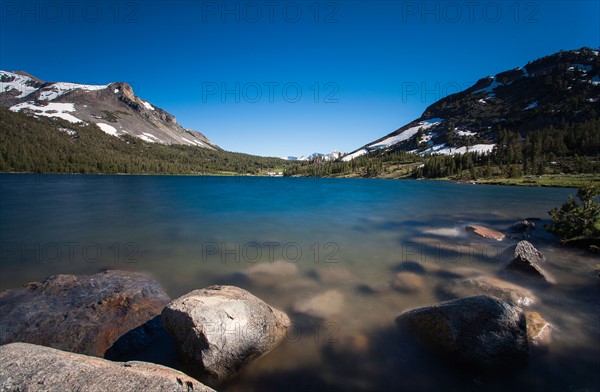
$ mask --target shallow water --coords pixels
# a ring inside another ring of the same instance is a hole
[[[1,242],[0,289],[12,288],[59,273],[91,274],[107,268],[151,272],[173,298],[194,289],[214,284],[237,284],[291,315],[293,326],[287,339],[278,349],[247,367],[240,376],[220,390],[241,391],[284,390],[431,390],[530,389],[591,391],[600,389],[600,326],[600,286],[592,268],[597,261],[584,252],[560,247],[542,228],[549,209],[562,203],[573,190],[466,185],[446,182],[345,179],[149,176],[0,175],[0,236]],[[530,239],[547,257],[545,267],[558,281],[552,288],[516,280],[534,292],[540,301],[531,307],[553,324],[553,342],[548,350],[533,352],[528,367],[496,377],[456,368],[400,342],[394,319],[404,310],[441,301],[440,286],[452,279],[450,272],[463,273],[467,267],[479,273],[514,280],[502,271],[510,258],[501,252],[518,242],[512,238],[501,241],[479,239],[464,230],[466,224],[480,224],[504,232],[515,222],[527,217],[542,218]],[[390,286],[395,272],[416,269],[425,282],[419,290],[401,293]],[[319,303],[321,318],[310,318],[300,313],[308,298],[328,293]]]

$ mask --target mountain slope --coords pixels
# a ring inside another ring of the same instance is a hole
[[[471,151],[490,152],[494,147],[502,130],[518,131],[523,137],[529,132],[551,127],[560,127],[566,123],[579,123],[595,118],[600,112],[600,59],[598,50],[583,48],[579,50],[561,52],[539,59],[521,67],[481,79],[473,86],[461,92],[446,97],[429,106],[419,118],[395,131],[344,156],[342,161],[348,161],[372,151],[409,151],[421,154],[453,154]]]
[[[186,129],[177,123],[175,117],[163,110],[135,96],[130,84],[117,82],[106,85],[86,85],[62,82],[46,83],[24,72],[14,72],[0,71],[0,107],[5,107],[14,112],[22,112],[36,116],[57,117],[73,123],[93,123],[106,133],[113,136],[130,135],[151,143],[191,145],[211,149],[217,148],[201,133]]]

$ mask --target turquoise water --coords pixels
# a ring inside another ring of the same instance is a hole
[[[0,289],[12,288],[59,273],[91,274],[107,268],[151,272],[173,298],[195,289],[214,284],[237,284],[291,315],[295,333],[280,348],[251,365],[226,390],[375,390],[390,387],[402,389],[477,389],[488,382],[451,372],[435,361],[408,361],[390,345],[380,342],[394,330],[394,318],[404,310],[441,301],[437,290],[442,278],[426,278],[422,289],[409,293],[394,291],[389,284],[403,262],[409,261],[450,271],[469,267],[488,275],[498,275],[507,261],[501,252],[517,242],[510,239],[501,242],[479,239],[463,230],[466,224],[481,224],[504,232],[515,222],[528,217],[542,218],[538,228],[547,222],[547,210],[562,203],[573,190],[469,185],[445,182],[354,179],[152,176],[15,175],[0,175],[0,236],[1,240]],[[598,390],[600,383],[594,368],[599,365],[599,285],[591,270],[595,261],[584,252],[561,248],[540,228],[531,241],[548,256],[547,269],[557,277],[558,284],[549,290],[530,286],[541,299],[536,309],[556,327],[552,348],[514,377],[489,383],[505,387],[522,386],[555,390]],[[296,311],[307,298],[332,291],[342,303],[323,304],[325,316],[307,323]],[[257,271],[257,265],[266,265],[270,273]]]

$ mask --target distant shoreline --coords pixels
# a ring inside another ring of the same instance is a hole
[[[600,175],[577,175],[563,176],[553,175],[541,176],[534,178],[527,178],[505,179],[503,178],[468,181],[445,178],[419,179],[411,178],[392,178],[370,177],[334,177],[278,176],[247,174],[221,173],[190,173],[186,174],[180,173],[176,174],[158,173],[46,173],[24,172],[0,172],[0,175],[29,175],[52,176],[62,177],[65,176],[81,177],[90,176],[120,176],[124,177],[147,176],[158,176],[165,177],[169,176],[184,177],[228,177],[251,178],[283,178],[287,179],[294,178],[325,179],[355,179],[359,178],[366,179],[389,180],[430,181],[448,181],[465,185],[486,185],[520,187],[574,188],[576,188],[585,182],[600,183]]]

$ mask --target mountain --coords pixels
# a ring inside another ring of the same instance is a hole
[[[345,155],[344,153],[337,150],[335,150],[327,154],[319,153],[314,153],[307,156],[304,155],[300,157],[290,156],[282,159],[290,161],[312,161],[319,160],[330,161],[334,161]]]
[[[600,58],[598,50],[583,48],[578,50],[562,51],[531,62],[524,66],[481,79],[470,88],[439,100],[427,108],[420,117],[391,133],[353,151],[341,159],[346,162],[374,151],[406,151],[425,155],[434,153],[448,155],[472,151],[491,152],[496,145],[499,135],[503,130],[516,131],[523,137],[530,132],[554,127],[563,129],[565,124],[577,124],[596,118],[600,112]]]
[[[130,135],[148,142],[167,145],[176,144],[195,146],[211,149],[218,148],[202,133],[187,129],[178,124],[174,116],[150,103],[136,96],[129,84],[120,82],[103,85],[87,85],[63,82],[44,82],[24,72],[18,71],[14,72],[0,71],[0,107],[5,107],[14,112],[22,112],[38,117],[57,117],[77,124],[94,123],[107,134],[118,137]]]

